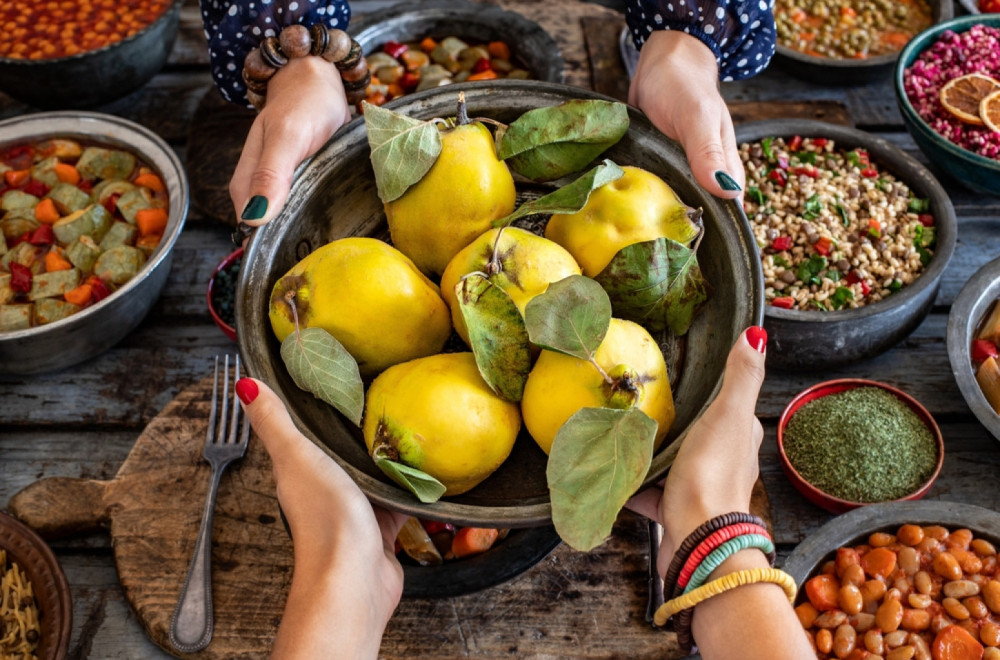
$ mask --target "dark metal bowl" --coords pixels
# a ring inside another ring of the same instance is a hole
[[[399,4],[361,17],[351,23],[348,31],[359,43],[366,54],[372,53],[391,40],[399,42],[419,40],[425,37],[441,38],[451,36],[483,43],[496,40],[504,41],[511,48],[512,60],[532,73],[534,79],[552,82],[562,82],[564,75],[564,61],[558,46],[552,37],[536,23],[515,12],[502,9],[496,6],[449,0],[433,0],[429,2]]]
[[[809,55],[782,45],[777,45],[774,60],[775,64],[793,76],[815,83],[826,85],[851,85],[875,82],[887,82],[899,57],[899,52],[862,59],[846,59],[823,57]],[[928,0],[931,7],[933,22],[937,24],[952,18],[954,10],[952,0]]]
[[[0,376],[33,374],[61,369],[94,357],[116,344],[140,323],[158,298],[170,271],[173,247],[185,223],[189,202],[189,187],[183,167],[177,155],[158,135],[138,124],[112,115],[79,111],[59,111],[27,115],[0,122],[0,149],[22,143],[57,137],[65,137],[129,150],[147,163],[159,174],[168,190],[169,218],[163,237],[155,251],[136,275],[107,298],[69,317],[44,326],[0,333]]]
[[[765,120],[736,126],[737,143],[753,142],[772,136],[826,137],[835,140],[838,146],[847,149],[858,147],[867,149],[873,161],[895,175],[921,198],[929,198],[937,232],[937,243],[932,260],[916,280],[888,298],[859,308],[831,311],[808,311],[765,306],[765,326],[769,334],[768,367],[797,370],[835,367],[873,357],[887,350],[907,336],[921,323],[933,305],[942,275],[954,251],[957,234],[957,219],[949,197],[938,181],[922,164],[891,143],[867,132],[835,124],[811,120]]]
[[[947,328],[947,346],[949,359],[954,377],[966,402],[981,424],[996,438],[1000,441],[1000,416],[987,401],[975,377],[971,359],[971,343],[990,306],[1000,299],[1000,257],[980,268],[963,287],[951,308]]]
[[[325,147],[299,170],[286,207],[278,217],[258,231],[248,246],[238,289],[236,313],[240,351],[250,373],[268,383],[285,402],[299,428],[344,467],[370,499],[383,506],[421,517],[480,527],[526,527],[550,524],[551,512],[545,474],[546,456],[524,431],[509,458],[491,477],[467,493],[425,506],[381,474],[367,453],[360,431],[326,404],[296,387],[285,368],[268,317],[268,302],[274,283],[312,250],[335,239],[350,236],[389,238],[382,204],[376,193],[365,126],[360,118],[343,127]],[[663,177],[687,204],[703,207],[706,231],[698,252],[700,265],[714,291],[684,340],[664,338],[677,415],[667,439],[679,438],[717,393],[729,349],[747,326],[762,322],[762,272],[749,224],[740,205],[709,196],[694,180],[680,145],[665,138],[638,110],[630,109],[631,125],[627,135],[604,155],[618,163],[640,166]],[[504,80],[463,84],[470,117],[485,116],[508,123],[528,110],[577,98],[610,99],[578,88],[536,81]],[[458,90],[446,86],[403,97],[389,105],[398,112],[425,119],[455,115]],[[667,447],[655,455],[644,485],[655,483],[667,470],[674,452]]]
[[[185,0],[175,0],[165,12],[146,28],[127,38],[99,49],[59,58],[30,60],[24,59],[0,58],[0,90],[23,103],[43,109],[91,108],[124,96],[143,85],[162,68],[173,47],[178,30],[180,8]]]

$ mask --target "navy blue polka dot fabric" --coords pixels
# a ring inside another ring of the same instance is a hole
[[[767,66],[775,51],[775,29],[772,0],[630,0],[626,10],[626,20],[636,45],[639,49],[652,31],[662,29],[681,30],[701,40],[715,53],[719,66],[721,81],[729,81],[743,79],[757,74]]]
[[[209,46],[211,67],[213,80],[226,100],[251,106],[246,99],[246,88],[242,78],[242,69],[245,56],[266,37],[276,35],[283,27],[297,23],[309,26],[319,22],[333,28],[346,29],[350,19],[350,9],[347,0],[201,0],[200,5]]]
[[[749,77],[764,69],[774,53],[775,35],[772,0],[628,0],[626,18],[636,44],[639,49],[652,31],[662,29],[682,30],[700,39],[714,52],[719,63],[721,80],[726,81]],[[276,35],[283,26],[300,23],[308,26],[320,22],[330,27],[346,29],[350,19],[350,8],[347,0],[200,0],[209,49],[213,80],[226,100],[249,105],[241,73],[245,55],[265,37]]]

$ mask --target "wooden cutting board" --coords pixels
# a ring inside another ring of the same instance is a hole
[[[167,652],[182,657],[214,659],[266,658],[279,623],[293,571],[292,545],[280,520],[269,457],[254,436],[244,459],[232,465],[222,478],[215,514],[212,557],[215,628],[213,640],[205,650],[185,656],[174,651],[168,643],[169,623],[193,552],[209,478],[209,466],[200,458],[206,432],[212,381],[207,378],[180,393],[148,424],[113,480],[101,481],[58,477],[42,479],[15,494],[7,510],[49,540],[104,528],[110,533],[117,570],[127,601],[151,640]],[[608,542],[586,554],[562,545],[540,563],[513,580],[481,592],[448,599],[403,599],[384,635],[380,658],[546,658],[571,656],[577,658],[680,658],[673,636],[645,624],[647,547],[646,520],[629,512],[622,513]],[[753,511],[769,520],[769,503],[760,480],[753,499]]]

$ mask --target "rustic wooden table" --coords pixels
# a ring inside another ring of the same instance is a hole
[[[61,372],[0,382],[0,505],[33,481],[48,476],[111,479],[149,421],[183,389],[201,379],[213,355],[236,348],[210,321],[203,298],[211,269],[232,249],[225,224],[205,212],[205,205],[193,206],[176,248],[170,278],[154,310],[132,334],[101,357]],[[404,600],[382,643],[384,657],[512,657],[557,658],[662,657],[672,646],[667,636],[652,635],[642,618],[645,605],[645,524],[635,516],[624,514],[610,542],[584,557],[562,546],[516,580],[481,593],[449,600]],[[941,425],[948,450],[943,470],[928,498],[1000,508],[1000,490],[993,488],[1000,463],[996,442],[972,416],[954,382],[946,353],[945,334],[949,309],[959,290],[976,269],[1000,253],[1000,199],[968,192],[944,173],[935,170],[951,196],[959,219],[959,241],[931,314],[909,338],[878,358],[825,374],[769,372],[757,407],[767,432],[759,464],[770,502],[775,538],[783,555],[832,516],[806,502],[783,477],[775,450],[775,424],[785,404],[801,389],[822,379],[852,376],[875,378],[902,388],[926,405]],[[107,534],[97,533],[53,544],[72,589],[74,622],[70,658],[163,658],[170,657],[151,642],[122,594]],[[822,87],[792,78],[774,67],[754,79],[722,86],[737,120],[772,115],[792,103],[849,118],[856,126],[888,139],[932,168],[903,128],[889,79],[858,87]],[[189,0],[182,12],[182,30],[168,66],[144,88],[99,110],[128,118],[154,129],[185,158],[192,120],[211,85],[197,4]],[[558,5],[526,0],[504,3],[531,16],[554,34],[565,52],[571,84],[601,87],[604,74],[590,63],[610,50],[608,40],[622,20],[612,9],[573,2]],[[34,111],[0,94],[0,118]],[[381,7],[387,2],[355,2],[355,14]],[[594,24],[604,24],[604,41]],[[591,20],[584,38],[583,18]]]

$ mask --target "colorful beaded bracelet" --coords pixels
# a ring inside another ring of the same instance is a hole
[[[309,56],[318,56],[335,65],[340,72],[349,105],[356,105],[364,99],[371,77],[361,46],[344,31],[316,24],[309,28],[296,24],[284,27],[278,35],[265,38],[258,47],[251,50],[245,58],[242,76],[247,88],[247,97],[251,104],[259,110],[264,107],[267,85],[272,76],[292,59]]]
[[[756,548],[768,555],[769,563],[773,564],[773,559],[775,547],[769,536],[758,534],[744,534],[728,540],[717,547],[700,563],[692,575],[689,582],[683,588],[683,595],[701,586],[712,572],[716,569],[728,558],[744,549]]]
[[[762,526],[750,523],[738,523],[720,529],[714,532],[700,543],[688,557],[678,575],[672,597],[678,596],[686,586],[692,575],[705,558],[721,544],[734,538],[747,534],[759,534],[768,536],[766,528]]]
[[[709,598],[740,586],[765,582],[777,584],[783,588],[790,602],[794,602],[797,591],[796,583],[790,575],[778,569],[770,568],[753,568],[739,571],[726,575],[701,586],[688,593],[664,603],[656,612],[654,618],[654,623],[662,626],[672,616],[682,611],[693,607]]]

